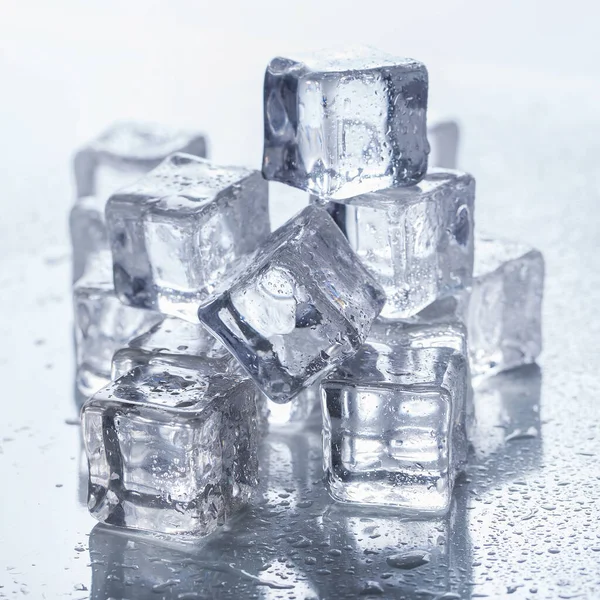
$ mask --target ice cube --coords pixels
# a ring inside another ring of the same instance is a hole
[[[115,295],[112,278],[112,259],[109,251],[102,251],[92,256],[84,274],[75,285],[73,289],[77,366],[76,387],[84,397],[88,397],[110,381],[112,355],[133,338],[146,331],[162,319],[161,315],[155,312],[127,306],[122,304]]]
[[[257,429],[256,388],[249,378],[231,374],[204,373],[186,367],[149,365],[136,368],[105,387],[87,401],[82,410],[82,422],[90,472],[88,506],[92,515],[101,522],[156,532],[202,535],[212,531],[250,498],[257,483],[258,466],[257,457],[258,434]]]
[[[198,313],[200,319],[228,348],[271,400],[285,402],[310,385],[323,373],[356,352],[368,334],[371,325],[384,303],[383,291],[357,259],[339,229],[323,209],[310,205],[273,234],[238,278],[223,291],[200,306]]]
[[[193,324],[183,320],[172,317],[166,317],[148,331],[130,341],[125,348],[122,348],[115,353],[112,360],[112,379],[116,379],[124,375],[134,368],[147,365],[160,365],[166,368],[171,365],[178,365],[200,370],[210,369],[218,373],[234,372],[237,368],[237,363],[222,344],[211,335],[199,324]]]
[[[431,150],[429,157],[429,163],[430,167],[435,167],[453,169],[457,169],[457,158],[460,132],[458,123],[451,119],[432,119],[430,115],[427,132]]]
[[[410,318],[440,298],[453,294],[470,285],[472,279],[474,244],[473,240],[475,181],[468,173],[433,168],[422,182],[410,188],[387,189],[347,199],[344,203],[328,202],[325,206],[347,238],[362,262],[384,288],[387,299],[380,317],[391,320]],[[313,205],[322,203],[316,198],[312,197]]]
[[[91,254],[108,247],[104,212],[107,199],[114,191],[131,184],[155,167],[170,154],[177,151],[185,152],[202,157],[206,157],[206,140],[203,135],[195,132],[171,129],[154,124],[135,122],[122,122],[114,125],[78,152],[74,160],[77,200],[70,212],[70,229],[73,251],[73,282],[80,278]]]
[[[277,57],[267,67],[264,84],[264,141],[263,174],[267,179],[283,182],[321,197],[341,199],[384,188],[414,185],[426,174],[429,149],[426,132],[426,116],[428,89],[428,74],[424,65],[412,59],[393,57],[372,48],[359,47],[338,51],[325,51],[297,59]]]
[[[358,353],[327,376],[322,383],[324,452],[324,465],[329,491],[333,498],[342,502],[395,507],[419,515],[444,513],[448,510],[455,478],[464,466],[468,447],[467,434],[468,369],[466,357],[450,348],[407,348],[392,342],[380,343],[369,340]]]
[[[309,424],[320,422],[320,385],[318,381],[304,389],[289,402],[284,404],[278,403],[267,399],[268,421],[270,428],[285,427],[288,431],[292,428],[301,428]]]
[[[472,371],[474,375],[489,374],[535,361],[542,349],[542,338],[541,315],[544,279],[544,260],[540,251],[518,242],[480,237],[476,240],[474,277],[467,316]]]
[[[114,262],[114,280],[117,294],[122,301],[133,306],[153,309],[197,323],[197,304],[215,290],[237,260],[256,249],[270,232],[267,184],[258,171],[237,167],[221,167],[199,158],[184,154],[174,154],[137,183],[112,195],[105,209]]]

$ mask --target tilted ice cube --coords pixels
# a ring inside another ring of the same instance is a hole
[[[470,285],[472,279],[474,244],[473,240],[475,181],[468,173],[433,168],[422,182],[410,188],[387,189],[354,197],[342,203],[328,202],[325,206],[347,238],[362,262],[384,288],[387,300],[381,314],[384,319],[403,319],[413,316],[438,299],[456,292]],[[314,196],[313,203],[321,203]]]
[[[157,166],[172,153],[183,152],[201,157],[207,157],[207,143],[204,135],[194,131],[179,130],[156,124],[131,121],[117,122],[77,152],[74,158],[74,168],[77,198],[94,195],[104,201],[118,189],[130,185],[149,171]]]
[[[264,84],[264,141],[263,174],[266,179],[280,181],[322,197],[340,199],[383,188],[414,185],[426,174],[429,149],[426,132],[426,116],[428,89],[428,74],[424,65],[412,59],[393,57],[371,48],[360,47],[343,51],[325,51],[296,59],[277,57],[267,67]]]
[[[198,313],[200,319],[227,347],[270,399],[280,402],[288,401],[303,388],[309,386],[323,373],[357,351],[365,339],[384,302],[382,290],[357,259],[339,229],[323,209],[310,205],[274,233],[258,252],[251,263],[227,289],[200,306]]]
[[[442,513],[448,510],[455,478],[465,464],[468,444],[466,415],[468,370],[466,357],[450,348],[430,348],[412,349],[394,345],[368,341],[358,353],[327,376],[322,383],[324,454],[324,466],[330,493],[334,499],[343,502],[398,507],[409,513]]]
[[[78,200],[70,211],[70,229],[73,251],[73,282],[80,278],[91,253],[108,248],[104,211],[107,199],[116,190],[131,184],[155,167],[170,154],[179,151],[202,157],[206,157],[206,141],[204,136],[196,132],[176,130],[157,125],[137,122],[122,122],[114,125],[96,139],[77,152],[74,161],[74,168]]]
[[[451,119],[442,120],[432,119],[430,115],[427,132],[431,150],[429,157],[429,163],[430,167],[435,167],[453,169],[457,169],[457,158],[459,142],[459,126],[457,122]]]
[[[467,317],[472,370],[475,375],[495,372],[532,362],[538,357],[542,348],[542,333],[541,316],[545,267],[542,254],[537,250],[518,242],[478,238],[476,242],[474,277]]]
[[[94,393],[110,380],[113,354],[128,343],[133,338],[146,331],[162,319],[161,315],[155,312],[127,306],[122,304],[115,295],[112,278],[112,259],[109,251],[103,251],[94,255],[89,262],[84,274],[74,286],[73,292],[77,362],[76,387],[83,396],[87,397]]]
[[[117,294],[122,301],[133,306],[155,309],[196,322],[197,304],[213,291],[237,260],[256,249],[270,232],[267,183],[259,172],[239,167],[221,167],[199,158],[184,154],[174,154],[137,183],[111,196],[105,210],[114,262],[114,280]]]
[[[202,370],[210,369],[216,373],[234,372],[237,368],[237,363],[222,344],[211,335],[199,324],[193,324],[183,320],[172,317],[167,317],[146,332],[128,342],[127,347],[119,349],[114,355],[112,361],[112,379],[117,379],[136,367],[151,365],[167,367],[171,365],[186,366],[193,369]]]
[[[105,523],[164,533],[207,534],[214,529],[250,498],[258,481],[256,387],[248,378],[229,374],[208,374],[184,367],[171,366],[167,368],[149,365],[137,368],[103,388],[85,404],[82,410],[82,422],[90,472],[88,507],[94,517]]]

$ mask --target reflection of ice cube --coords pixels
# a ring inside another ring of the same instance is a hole
[[[274,233],[228,289],[200,306],[198,313],[201,322],[217,335],[270,399],[285,402],[315,381],[323,373],[355,352],[367,335],[371,325],[380,310],[384,300],[382,291],[357,259],[339,230],[326,212],[311,205]]]
[[[429,150],[426,133],[426,117],[428,86],[428,76],[424,65],[412,59],[396,58],[370,48],[354,48],[344,51],[328,51],[296,59],[274,58],[267,68],[264,86],[264,107],[265,135],[263,173],[267,179],[282,182],[322,197],[341,199],[382,188],[413,185],[422,179],[427,169],[427,157]]]
[[[75,179],[78,199],[70,213],[70,229],[73,248],[73,282],[82,275],[90,255],[108,247],[104,213],[105,204],[110,194],[123,187],[130,185],[156,166],[171,153],[179,151],[202,157],[206,157],[206,141],[203,135],[193,132],[179,131],[152,124],[124,122],[115,125],[77,152],[74,162]]]
[[[381,315],[384,319],[405,319],[415,315],[439,299],[458,292],[471,284],[472,277],[474,246],[473,238],[475,181],[471,176],[456,171],[432,169],[422,182],[410,188],[391,188],[347,199],[344,203],[328,202],[326,207],[363,263],[386,291],[387,301]],[[313,198],[312,202],[319,203],[319,199]]]
[[[467,318],[472,369],[475,375],[488,374],[533,362],[541,352],[542,344],[541,318],[544,278],[544,259],[539,251],[520,243],[479,237],[476,241],[474,277]]]
[[[220,167],[190,155],[174,154],[139,181],[111,196],[107,204],[106,215],[114,261],[115,289],[121,300],[133,306],[155,309],[196,322],[196,308],[199,301],[215,290],[237,260],[254,251],[270,232],[267,185],[258,172],[238,167]]]
[[[201,372],[186,367],[149,365],[136,368],[102,389],[85,404],[82,410],[84,436],[90,471],[88,506],[93,516],[102,522],[150,531],[202,535],[212,531],[249,499],[257,483],[257,449],[258,441],[256,389],[249,379],[234,375]]]
[[[77,386],[82,395],[87,397],[94,393],[110,380],[112,358],[115,351],[124,346],[134,337],[149,329],[163,317],[157,313],[124,305],[116,298],[112,281],[112,264],[110,251],[102,251],[91,258],[84,274],[74,286],[73,293],[75,316],[75,333],[77,353]]]
[[[324,463],[330,493],[336,500],[361,504],[393,506],[410,513],[445,513],[448,509],[455,479],[466,461],[467,444],[468,369],[466,356],[449,348],[407,348],[389,339],[386,344],[369,340],[358,353],[327,376],[322,382],[323,402]]]

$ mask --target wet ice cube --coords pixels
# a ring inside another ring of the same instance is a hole
[[[125,121],[116,123],[77,152],[74,158],[74,168],[77,198],[93,195],[104,201],[118,189],[130,185],[159,164],[172,153],[183,152],[201,157],[207,157],[207,143],[204,135],[194,131],[186,131],[151,123]]]
[[[387,300],[381,314],[384,319],[406,319],[416,314],[440,298],[453,294],[470,285],[472,279],[474,244],[473,240],[475,181],[468,173],[433,168],[422,182],[410,188],[387,189],[354,197],[341,203],[328,201],[325,206],[349,241],[351,246],[363,263],[385,290]],[[319,200],[313,197],[311,202],[319,204]]]
[[[127,306],[122,304],[115,295],[112,278],[112,262],[110,252],[105,251],[95,254],[89,262],[85,272],[73,288],[77,366],[76,387],[83,396],[88,397],[110,381],[113,354],[128,343],[133,338],[146,331],[162,319],[161,315],[155,312]]]
[[[283,182],[321,197],[340,199],[383,188],[414,185],[426,174],[429,149],[426,132],[428,77],[425,65],[412,59],[394,57],[374,49],[360,47],[339,51],[325,51],[297,59],[277,57],[267,67],[264,84],[264,142],[263,173],[266,179]]]
[[[212,292],[238,259],[255,250],[270,232],[267,184],[258,171],[237,167],[221,167],[199,158],[184,154],[174,154],[137,183],[111,196],[107,205],[106,215],[114,263],[115,290],[120,299],[129,305],[153,309],[197,323],[196,312],[198,303]]]
[[[227,289],[200,306],[198,313],[200,319],[228,348],[271,400],[285,402],[313,382],[323,373],[357,351],[367,335],[384,302],[383,291],[357,259],[339,229],[323,209],[310,205],[273,234],[256,255],[253,261]]]
[[[189,131],[182,131],[153,124],[137,122],[122,122],[114,125],[76,153],[74,167],[78,200],[71,209],[70,220],[70,229],[73,251],[73,281],[77,280],[83,273],[88,259],[93,253],[108,247],[104,213],[106,202],[110,194],[123,187],[130,185],[147,173],[173,152],[180,151],[202,157],[206,157],[206,138],[200,133]]]
[[[250,498],[257,483],[257,443],[256,386],[246,377],[216,373],[208,374],[184,367],[149,365],[137,368],[103,388],[85,404],[82,410],[82,422],[90,472],[88,507],[94,518],[106,523],[162,533],[208,534]]]
[[[431,150],[429,157],[429,163],[430,167],[435,167],[451,169],[456,169],[458,152],[460,131],[458,123],[454,120],[450,119],[432,119],[430,116],[427,132]]]
[[[136,367],[148,365],[161,365],[165,367],[172,365],[178,365],[203,370],[210,369],[215,372],[233,372],[237,367],[237,363],[222,344],[211,335],[199,324],[195,324],[172,317],[166,317],[148,331],[130,341],[125,348],[121,348],[114,354],[112,362],[112,379],[117,379]]]
[[[540,251],[518,242],[478,237],[476,244],[474,278],[467,316],[472,370],[475,375],[488,374],[535,361],[542,349],[542,334],[541,315],[544,279],[544,260]]]
[[[324,465],[329,491],[334,499],[343,502],[397,507],[408,513],[427,514],[444,513],[449,507],[455,478],[464,466],[468,446],[467,437],[466,407],[468,395],[467,358],[450,348],[426,348],[414,349],[369,340],[358,353],[327,376],[322,382]]]

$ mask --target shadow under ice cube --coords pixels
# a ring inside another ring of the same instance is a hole
[[[123,305],[114,294],[111,256],[109,251],[103,251],[94,255],[90,260],[84,274],[74,286],[73,291],[77,364],[76,387],[83,396],[88,397],[97,391],[110,380],[113,354],[128,343],[131,339],[146,331],[163,318],[156,312]]]
[[[387,189],[350,198],[341,203],[328,202],[325,206],[347,238],[362,262],[384,288],[387,299],[380,317],[391,320],[409,318],[441,298],[459,291],[471,284],[474,255],[474,214],[475,180],[468,174],[452,170],[432,169],[420,183],[410,188]],[[319,203],[319,199],[313,198],[313,203]]]
[[[322,383],[324,464],[329,490],[333,498],[342,502],[396,507],[407,513],[424,514],[443,514],[449,507],[455,478],[464,466],[467,453],[466,410],[468,399],[468,371],[466,357],[450,348],[431,348],[411,349],[369,340],[358,353],[327,376]]]
[[[371,48],[360,47],[341,51],[325,51],[297,59],[279,57],[272,60],[266,70],[264,85],[264,142],[263,173],[266,179],[283,182],[321,197],[340,199],[383,188],[413,185],[422,179],[427,170],[428,145],[426,127],[428,75],[424,64],[411,59],[394,57]]]
[[[542,304],[545,267],[543,256],[539,251],[524,244],[512,241],[478,238],[476,242],[474,278],[467,316],[472,371],[474,375],[489,374],[534,362],[542,350]]]
[[[357,259],[339,229],[324,210],[310,205],[273,234],[256,255],[251,263],[229,288],[200,306],[198,313],[200,319],[228,348],[271,400],[285,402],[315,381],[323,373],[356,352],[365,339],[384,302],[382,290]]]
[[[256,388],[249,379],[234,375],[206,374],[183,367],[161,367],[148,366],[137,368],[105,387],[87,402],[82,409],[82,422],[89,467],[89,486],[88,507],[92,515],[101,522],[169,534],[178,533],[204,535],[212,531],[250,498],[257,483],[258,470],[257,455],[258,436],[257,429]]]
[[[237,260],[254,251],[270,232],[267,183],[259,172],[239,167],[218,167],[205,160],[187,154],[174,154],[137,183],[111,196],[107,205],[106,216],[114,262],[115,289],[120,299],[129,305],[153,309],[195,322],[198,303],[209,295],[223,279]]]

